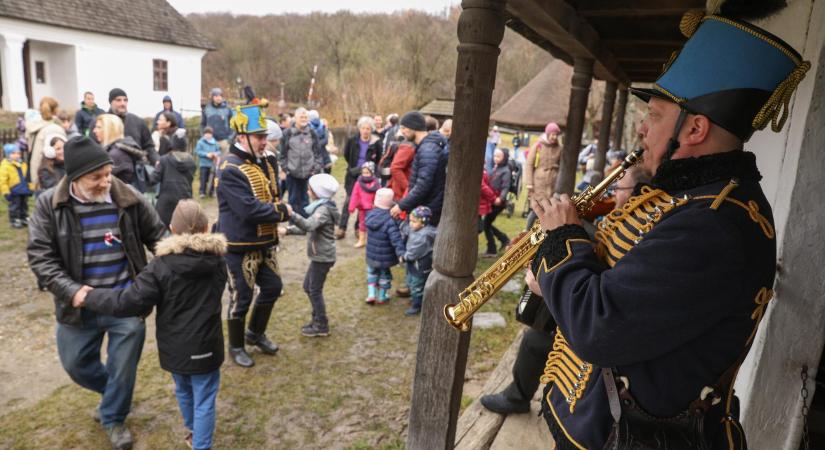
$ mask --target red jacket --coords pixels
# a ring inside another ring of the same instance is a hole
[[[478,212],[479,216],[483,216],[489,214],[492,210],[492,205],[497,196],[490,184],[488,174],[486,170],[483,171],[481,186],[481,196],[480,196]]]
[[[366,191],[361,188],[361,178],[359,175],[359,179],[355,182],[348,207],[349,212],[351,213],[357,209],[368,211],[372,209],[374,205],[374,200],[376,193],[375,191],[371,192]],[[373,180],[367,184],[369,188],[374,188],[379,187],[377,178],[373,177]]]
[[[398,147],[397,151],[392,160],[390,167],[391,178],[387,184],[387,187],[392,189],[394,194],[394,200],[397,201],[404,197],[408,187],[409,179],[412,168],[412,164],[415,154],[415,147],[411,144],[407,142],[402,142]]]

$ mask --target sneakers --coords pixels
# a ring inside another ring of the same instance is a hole
[[[329,327],[327,322],[314,321],[309,324],[305,326],[301,329],[301,335],[308,337],[324,337],[329,336]]]
[[[12,228],[19,229],[25,228],[24,227],[24,225],[21,219],[14,219],[11,224]]]
[[[510,240],[506,240],[506,241],[501,242],[500,252],[505,252],[507,248],[510,244]]]
[[[411,307],[407,309],[404,313],[405,316],[410,316],[419,315],[421,312],[421,308],[412,306]]]
[[[132,449],[133,443],[133,439],[128,429],[122,424],[115,424],[106,428],[106,431],[113,448],[119,450],[128,450]]]

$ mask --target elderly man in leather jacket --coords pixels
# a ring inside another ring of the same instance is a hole
[[[100,145],[85,136],[67,141],[65,164],[67,173],[56,186],[39,196],[29,229],[28,256],[30,266],[40,282],[53,293],[57,323],[57,346],[62,365],[71,378],[81,386],[101,394],[102,399],[93,417],[104,426],[114,448],[131,448],[133,438],[123,424],[130,410],[138,363],[144,342],[145,326],[141,318],[117,318],[72,307],[73,297],[84,297],[91,288],[124,288],[130,285],[137,274],[147,263],[145,247],[152,249],[167,231],[155,211],[135,190],[111,175],[112,161]],[[101,363],[100,350],[104,335],[108,336],[107,361]]]

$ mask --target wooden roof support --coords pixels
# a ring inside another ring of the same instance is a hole
[[[620,149],[622,148],[623,135],[624,131],[625,117],[628,98],[628,86],[619,86],[618,98],[616,107],[615,120],[613,128],[613,137],[612,141],[615,148]],[[624,149],[631,152],[634,149]]]
[[[572,194],[575,184],[578,157],[581,147],[581,141],[593,72],[594,60],[585,58],[575,58],[574,63],[570,100],[567,123],[559,173],[556,185],[556,192]]]
[[[595,157],[595,168],[603,174],[606,163],[606,154],[610,146],[610,137],[614,106],[616,98],[617,83],[612,81],[607,81],[605,84],[602,113],[602,119],[600,123],[597,150]],[[590,180],[594,183],[600,181],[602,177],[597,178],[599,179]]]
[[[509,13],[520,20],[528,27],[558,47],[563,49],[574,58],[591,59],[595,61],[595,68],[593,73],[600,79],[617,81],[628,85],[630,80],[610,50],[601,42],[599,34],[590,23],[580,16],[574,8],[565,0],[544,0],[540,2],[533,0],[508,0],[507,7]]]
[[[459,39],[453,128],[443,211],[435,244],[433,270],[428,279],[425,290],[411,404],[407,448],[428,450],[453,448],[466,364],[470,333],[460,333],[450,326],[443,317],[443,306],[456,301],[458,293],[471,283],[477,258],[477,236],[475,231],[485,144],[500,45],[504,32],[504,0],[463,0],[458,25]]]

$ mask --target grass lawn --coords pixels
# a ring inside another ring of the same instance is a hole
[[[355,449],[400,449],[404,447],[418,333],[419,319],[403,317],[408,302],[394,298],[389,306],[367,306],[363,301],[366,292],[364,258],[351,249],[351,238],[339,243],[339,260],[330,273],[325,290],[332,334],[324,340],[300,337],[299,330],[309,317],[309,306],[298,276],[285,277],[285,288],[271,319],[269,335],[282,349],[274,358],[253,351],[256,367],[243,370],[227,361],[222,368],[214,449],[324,448]],[[108,439],[90,416],[100,396],[72,384],[58,388],[35,405],[0,415],[0,449],[108,449]],[[141,359],[132,410],[127,422],[136,440],[135,449],[184,449],[184,432],[173,391],[172,376],[159,368],[155,341],[149,336]],[[512,318],[518,294],[500,293],[481,310],[500,312],[507,320],[506,328],[473,330],[467,374],[468,383],[482,384],[521,326]],[[0,203],[0,252],[24,248],[27,232],[9,228],[4,204]],[[306,260],[304,237],[289,237],[278,257],[302,261]],[[520,215],[523,203],[520,198],[513,219],[501,215],[496,224],[512,238],[525,224]],[[396,287],[403,278],[403,271],[397,267],[393,270]],[[495,260],[479,259],[478,274]],[[339,161],[333,174],[343,179],[343,163]],[[202,203],[214,209],[214,199],[203,199]],[[465,394],[462,402],[465,407],[474,397]],[[486,248],[481,236],[479,249]],[[154,322],[154,314],[147,321]]]

